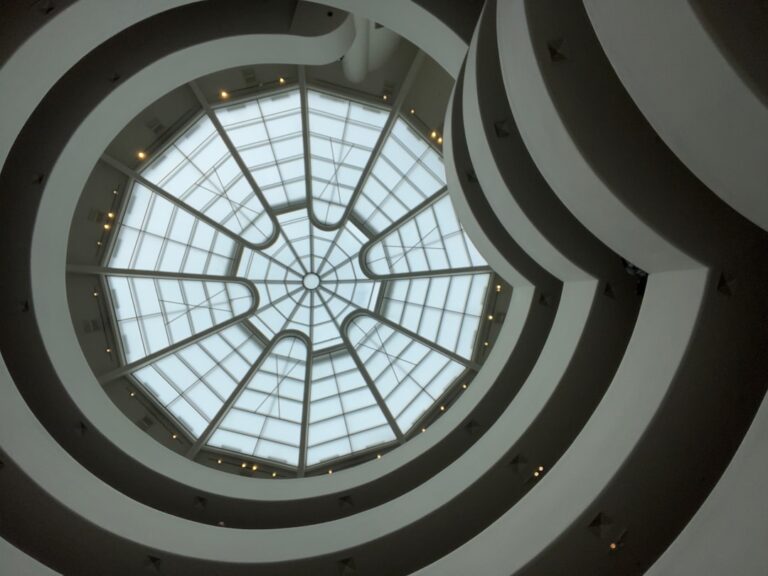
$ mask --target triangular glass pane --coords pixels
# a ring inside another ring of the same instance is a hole
[[[240,283],[143,277],[108,276],[107,281],[110,291],[119,334],[126,362],[130,363],[247,312],[254,304],[251,290]]]
[[[252,375],[247,384],[208,442],[210,446],[241,452],[250,455],[283,463],[289,466],[298,466],[301,436],[302,408],[306,378],[307,348],[302,340],[292,337],[285,337],[275,344]]]
[[[115,268],[214,275],[227,275],[231,268],[236,247],[234,240],[197,218],[190,212],[179,207],[140,184],[134,182],[129,200],[117,231],[116,241],[107,266]]]
[[[415,340],[406,334],[368,316],[358,316],[349,323],[348,334],[349,340],[401,430],[408,431],[464,371],[464,366],[441,353]]]
[[[273,234],[273,226],[261,202],[251,188],[215,127],[207,116],[203,116],[157,158],[141,171],[141,175],[181,201],[252,243],[263,243]]]
[[[343,456],[394,440],[395,435],[349,352],[343,349],[337,352],[315,356],[312,363],[307,452],[307,465],[311,466],[327,460]]]
[[[392,274],[413,273],[479,267],[487,265],[461,226],[454,211],[449,197],[446,193],[437,200],[397,227],[371,246],[366,253],[366,263],[371,272],[379,276],[386,276]]]
[[[338,223],[347,206],[368,162],[389,114],[388,110],[365,105],[310,89],[307,95],[311,158],[313,213],[320,222],[331,225]]]
[[[193,438],[198,438],[221,408],[226,400],[235,390],[238,383],[262,353],[263,346],[244,325],[236,324],[163,357],[132,373],[134,378],[158,403],[175,416]]]

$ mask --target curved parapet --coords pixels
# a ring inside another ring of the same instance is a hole
[[[739,26],[759,25],[760,8],[753,2],[751,7],[734,4],[716,9],[726,9],[731,13],[726,21],[704,20],[700,12],[708,2],[690,1],[667,3],[638,3],[627,0],[609,3],[588,0],[584,2],[596,34],[612,65],[632,99],[664,142],[695,175],[725,202],[754,223],[768,231],[768,204],[765,200],[768,172],[765,159],[768,154],[768,104],[760,88],[741,72],[738,59],[733,58],[720,38],[717,27],[728,26],[727,35],[737,37],[742,34]],[[760,62],[760,45],[745,48]],[[761,64],[765,68],[764,55]]]

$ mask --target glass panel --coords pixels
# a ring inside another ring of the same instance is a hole
[[[354,213],[374,231],[379,232],[438,191],[445,185],[444,171],[438,154],[417,134],[402,119],[398,119],[384,144],[381,154],[373,166],[371,174],[363,185],[362,192],[353,209]]]
[[[199,437],[209,423],[262,352],[263,347],[243,325],[234,325],[151,363],[145,367],[132,373],[133,378],[161,405],[177,418],[194,438]]]
[[[382,313],[386,318],[439,345],[468,359],[472,357],[490,278],[489,274],[467,275],[395,280],[388,282],[383,301]]]
[[[272,208],[278,208],[303,202],[306,197],[304,166],[304,152],[301,117],[301,103],[298,89],[278,94],[261,97],[245,102],[217,108],[215,113]]]
[[[194,209],[204,214],[250,242],[259,244],[266,241],[273,234],[273,226],[262,204],[251,188],[210,119],[204,115],[188,129],[161,154],[141,171],[142,176]]]
[[[121,223],[117,231],[117,239],[107,266],[115,268],[136,269],[151,271],[176,272],[218,275],[227,274],[231,266],[236,246],[235,241],[138,183],[134,183]]]
[[[298,466],[301,431],[302,410],[306,373],[307,348],[303,341],[289,336],[279,341],[266,356],[260,366],[251,376],[246,386],[207,443],[211,446],[233,450],[262,458],[278,461],[291,466]]]
[[[307,95],[312,177],[311,184],[314,216],[321,222],[328,224],[336,224],[342,216],[361,177],[389,114],[388,110],[368,106],[320,92],[309,90]]]
[[[395,440],[395,435],[349,352],[345,350],[317,356],[313,359],[309,415],[307,465],[311,466],[326,460],[347,455],[366,448]]]
[[[463,372],[465,368],[455,361],[400,332],[370,317],[362,316],[356,318],[349,324],[348,335],[351,343],[401,430],[408,431]]]
[[[486,266],[486,262],[480,255],[459,223],[454,211],[448,194],[444,193],[433,203],[371,245],[366,255],[366,263],[372,273],[380,275],[433,271]]]
[[[246,312],[254,304],[251,292],[242,284],[209,281],[183,280],[116,276],[107,276],[107,282],[111,292],[114,311],[126,361],[130,363]]]

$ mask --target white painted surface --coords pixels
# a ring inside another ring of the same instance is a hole
[[[481,114],[482,103],[478,88],[477,53],[478,30],[476,30],[468,53],[463,91],[464,127],[471,159],[484,194],[489,203],[507,232],[536,262],[556,278],[564,281],[591,279],[590,275],[581,269],[561,253],[538,229],[535,223],[531,221],[517,202],[513,193],[508,188],[491,151],[491,144],[488,140]]]
[[[552,99],[540,69],[527,20],[524,0],[507,0],[498,2],[497,23],[502,73],[511,109],[521,135],[537,167],[564,205],[600,240],[614,251],[649,273],[655,272],[699,267],[694,260],[676,248],[620,201],[614,193],[594,170],[567,129]]]
[[[684,357],[697,322],[708,276],[706,269],[650,274],[636,326],[624,357],[608,390],[583,429],[562,457],[518,503],[477,536],[441,559],[416,573],[421,576],[464,576],[469,573],[487,576],[508,576],[525,566],[559,537],[597,498],[614,477],[643,435],[661,406],[668,389]]]
[[[4,539],[0,537],[0,576],[59,576],[59,573],[52,570],[47,567],[20,550]]]
[[[689,1],[649,0],[584,0],[590,19],[603,48],[627,91],[658,134],[683,163],[717,195],[741,214],[768,231],[768,107],[728,59],[698,17]]]
[[[765,576],[768,572],[768,501],[766,494],[768,478],[768,396],[766,396],[734,457],[713,490],[688,524],[664,553],[647,572],[647,576]]]

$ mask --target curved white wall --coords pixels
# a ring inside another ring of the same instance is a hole
[[[591,21],[604,50],[631,97],[666,144],[709,188],[741,214],[768,231],[768,203],[765,198],[768,187],[768,106],[742,76],[697,15],[689,0],[639,2],[635,0],[583,0]],[[738,3],[731,9],[738,10]]]
[[[1,537],[0,539],[0,573],[4,576],[60,576],[59,573],[52,570],[26,554]]]

